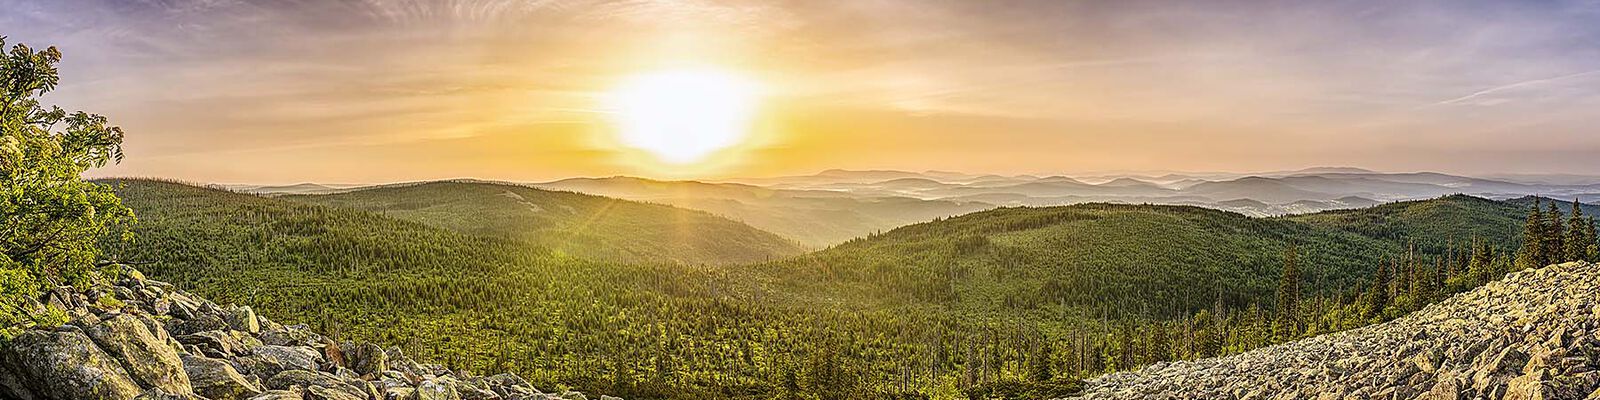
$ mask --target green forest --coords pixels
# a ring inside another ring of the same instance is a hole
[[[152,180],[105,181],[139,217],[133,242],[106,244],[118,258],[140,263],[145,272],[221,302],[251,304],[284,321],[308,324],[331,335],[401,345],[413,354],[480,371],[514,371],[542,385],[560,385],[632,398],[750,397],[847,398],[869,393],[884,397],[1006,397],[1071,392],[1079,379],[1156,362],[1224,354],[1386,320],[1517,268],[1528,208],[1466,196],[1390,204],[1369,209],[1281,218],[1256,218],[1195,207],[1097,204],[1038,208],[1006,208],[912,225],[811,254],[759,264],[625,263],[587,259],[497,234],[475,235],[372,212]],[[1539,213],[1540,227],[1553,218],[1568,222],[1553,209]]]
[[[282,197],[297,202],[363,210],[475,235],[515,239],[587,259],[627,262],[741,263],[763,261],[799,254],[804,250],[794,242],[735,221],[698,211],[571,192],[543,190],[514,184],[466,181],[441,181],[391,185],[326,195],[296,195]]]

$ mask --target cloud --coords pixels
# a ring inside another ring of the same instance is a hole
[[[1446,105],[1466,103],[1470,101],[1482,105],[1493,105],[1503,103],[1510,100],[1502,98],[1485,98],[1500,93],[1537,87],[1559,82],[1600,74],[1600,70],[1586,71],[1547,78],[1528,80],[1497,86],[1477,91],[1470,94],[1434,103],[1434,105]]]

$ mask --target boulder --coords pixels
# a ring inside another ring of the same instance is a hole
[[[108,400],[134,399],[141,394],[141,389],[116,360],[99,348],[89,336],[76,329],[67,328],[53,331],[31,330],[21,333],[10,341],[3,350],[3,363],[19,375],[15,379],[27,395],[17,397],[37,399]]]
[[[388,359],[386,351],[375,344],[367,343],[360,344],[346,344],[344,354],[349,368],[362,376],[374,375],[388,369]]]
[[[240,400],[250,398],[263,393],[262,388],[244,377],[230,364],[222,360],[203,357],[194,355],[185,354],[181,356],[185,370],[189,376],[194,392],[212,400]]]
[[[271,389],[288,389],[292,387],[299,387],[309,389],[314,387],[328,389],[344,393],[357,398],[366,397],[368,390],[339,377],[325,372],[300,370],[286,370],[268,380],[266,386]]]
[[[250,398],[249,400],[303,400],[305,397],[304,390],[297,388],[290,390],[270,390]]]
[[[167,324],[166,329],[172,336],[182,336],[207,331],[213,331],[224,330],[228,328],[228,324],[218,316],[202,314],[186,320],[181,320],[175,319]]]
[[[87,323],[80,326],[83,330],[101,349],[120,362],[126,372],[143,387],[173,394],[190,393],[190,381],[176,350],[176,344],[169,340],[164,340],[150,331],[147,325],[134,315],[125,313],[112,315],[97,323]]]
[[[207,356],[215,358],[225,358],[245,354],[247,347],[234,336],[222,331],[213,330],[184,335],[176,337],[176,341],[185,345],[195,346]]]
[[[263,331],[260,335],[260,339],[264,344],[282,346],[302,346],[309,347],[326,342],[323,337],[311,331],[305,325],[290,325],[288,326],[277,326],[278,329]]]
[[[224,311],[224,319],[230,329],[253,334],[260,332],[260,326],[256,315],[249,306],[239,306],[229,305]]]
[[[293,347],[270,345],[264,345],[252,349],[249,355],[239,357],[235,360],[244,371],[259,378],[266,379],[273,377],[286,370],[298,370],[313,371],[317,370],[320,356],[316,351],[308,347]]]
[[[340,390],[315,386],[306,388],[305,398],[308,400],[367,400],[367,396],[354,394]]]
[[[419,384],[407,399],[410,400],[462,400],[459,394],[456,390],[451,379],[445,378],[440,379],[431,379],[425,380]]]

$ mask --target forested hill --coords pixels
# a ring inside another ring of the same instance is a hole
[[[1432,253],[1449,251],[1452,247],[1459,250],[1476,238],[1509,249],[1520,237],[1524,220],[1528,211],[1527,206],[1509,201],[1498,201],[1464,195],[1453,195],[1430,200],[1398,202],[1361,209],[1326,211],[1318,213],[1283,217],[1283,219],[1351,232],[1387,241],[1403,241],[1418,246],[1420,250]]]
[[[334,194],[284,196],[280,198],[305,203],[369,211],[474,235],[500,237],[529,242],[583,258],[628,262],[744,263],[770,260],[802,253],[802,248],[794,242],[736,221],[699,211],[569,192],[544,190],[517,185],[460,181],[440,181],[415,184],[386,186]]]
[[[1188,206],[1093,204],[1037,208],[1003,208],[899,228],[799,258],[765,265],[797,291],[831,299],[840,287],[849,287],[863,299],[910,303],[937,302],[972,311],[1019,309],[1039,310],[1054,314],[1165,316],[1209,308],[1220,302],[1233,308],[1256,303],[1269,307],[1283,267],[1284,254],[1293,244],[1302,267],[1306,293],[1335,293],[1369,279],[1377,267],[1406,252],[1411,242],[1434,244],[1417,250],[1420,256],[1466,252],[1466,244],[1475,236],[1501,249],[1514,250],[1525,209],[1512,204],[1468,196],[1449,196],[1435,199],[1395,203],[1376,207],[1281,218],[1254,218],[1235,213]]]
[[[1043,310],[1050,314],[1083,313],[1085,317],[1120,316],[1169,316],[1211,307],[1219,300],[1239,307],[1270,297],[1283,263],[1283,253],[1296,244],[1312,289],[1347,287],[1366,277],[1385,258],[1401,250],[1395,243],[1290,220],[1254,218],[1235,213],[1188,206],[1126,205],[1094,203],[1042,208],[1003,208],[913,225],[847,243],[797,259],[765,265],[803,293],[830,293],[839,285],[859,287],[862,298],[951,304],[970,311]]]

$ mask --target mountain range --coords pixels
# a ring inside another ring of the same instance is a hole
[[[567,179],[532,183],[495,182],[663,204],[711,213],[771,232],[811,249],[822,248],[903,225],[1005,206],[1048,206],[1100,202],[1131,204],[1189,205],[1261,216],[1304,214],[1330,210],[1362,208],[1389,202],[1433,198],[1456,193],[1494,199],[1508,199],[1534,195],[1563,199],[1600,197],[1600,178],[1565,175],[1507,175],[1497,178],[1464,176],[1430,172],[1392,173],[1345,167],[1320,167],[1300,170],[1253,173],[1164,173],[1088,174],[1081,176],[983,175],[944,171],[828,170],[814,175],[694,181],[666,181],[624,176]],[[229,189],[272,195],[329,194],[361,189],[359,185],[300,184],[288,186],[227,185]]]

